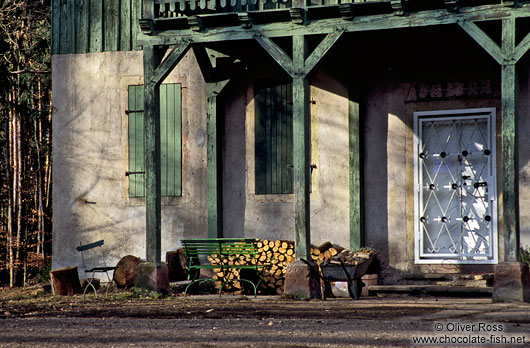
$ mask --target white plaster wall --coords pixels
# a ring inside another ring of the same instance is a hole
[[[520,243],[522,247],[530,247],[530,57],[526,56],[519,64],[520,70],[520,76],[519,81],[520,85],[519,102],[519,140],[519,166],[520,222]]]
[[[53,56],[53,100],[54,104],[53,127],[53,175],[54,179],[53,196],[53,268],[72,266],[81,266],[81,257],[75,250],[76,245],[104,239],[108,264],[115,264],[121,257],[130,254],[145,258],[145,206],[142,198],[129,199],[128,194],[128,179],[124,174],[128,170],[127,119],[127,85],[143,83],[142,52],[107,52],[103,53]],[[162,260],[166,250],[175,250],[184,232],[188,238],[206,235],[206,146],[205,95],[204,82],[192,53],[188,53],[165,81],[182,83],[183,105],[182,121],[183,137],[183,197],[165,199],[162,203]]]
[[[321,71],[317,71],[313,75],[311,82],[311,140],[311,163],[317,166],[312,175],[311,214],[311,242],[316,245],[329,241],[349,249],[350,242],[349,219],[349,139],[348,116],[348,92],[345,86]]]

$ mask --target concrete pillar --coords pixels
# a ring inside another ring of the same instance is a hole
[[[303,262],[292,262],[286,267],[285,282],[285,294],[298,297],[307,298],[321,298],[321,293],[320,280],[318,276],[308,265]]]
[[[146,261],[139,264],[136,269],[136,275],[134,284],[135,288],[142,290],[151,291],[164,294],[169,294],[169,273],[168,268],[166,263],[157,263]]]

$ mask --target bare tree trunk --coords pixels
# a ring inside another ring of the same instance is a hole
[[[41,83],[40,76],[37,82],[38,92],[37,96],[38,100],[38,116],[34,122],[35,129],[34,130],[37,156],[37,171],[35,197],[37,216],[37,240],[36,253],[44,258],[43,248],[44,236],[44,220],[42,184],[43,180],[41,160],[42,150],[41,146],[42,142],[42,111],[43,107]]]
[[[7,171],[8,175],[8,183],[10,192],[9,196],[8,213],[8,226],[7,230],[8,248],[8,255],[9,281],[10,287],[14,287],[14,260],[13,225],[14,205],[16,201],[16,193],[14,189],[14,176],[11,172],[15,162],[14,150],[15,128],[13,105],[13,88],[9,93],[9,109],[8,113],[9,117],[9,138],[8,142],[9,160],[9,167]]]
[[[48,127],[50,127],[50,133],[47,139],[47,147],[48,151],[46,152],[45,165],[45,171],[46,175],[45,180],[45,184],[46,208],[50,208],[50,191],[52,170],[51,169],[50,161],[52,149],[52,136],[51,129],[53,109],[52,98],[52,92],[53,91],[49,90],[49,100],[48,123]]]
[[[16,237],[15,244],[16,248],[15,259],[15,282],[18,268],[19,268],[21,257],[21,252],[22,214],[22,185],[21,181],[22,163],[21,129],[21,118],[18,110],[15,114],[15,121],[16,129],[15,135],[16,139],[15,144],[16,162],[15,160],[14,177],[16,178],[16,182],[14,186],[16,193],[16,207],[17,211],[16,218]],[[17,89],[15,97],[16,104],[18,104],[20,96],[20,87],[19,82],[20,76],[17,77]]]

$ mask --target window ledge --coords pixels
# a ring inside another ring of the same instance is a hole
[[[293,194],[251,194],[248,196],[251,201],[262,203],[270,202],[273,203],[288,203],[295,202],[295,195]]]

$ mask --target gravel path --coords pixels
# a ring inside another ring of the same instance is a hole
[[[358,301],[343,299],[301,301],[270,297],[257,298],[204,296],[162,299],[130,299],[116,298],[84,301],[81,297],[59,297],[47,296],[43,298],[0,300],[0,347],[400,347],[421,346],[413,342],[420,337],[446,341],[420,345],[424,347],[491,347],[530,346],[530,304],[494,304],[488,299],[399,298],[363,298]],[[464,343],[481,337],[488,340],[474,345]]]

